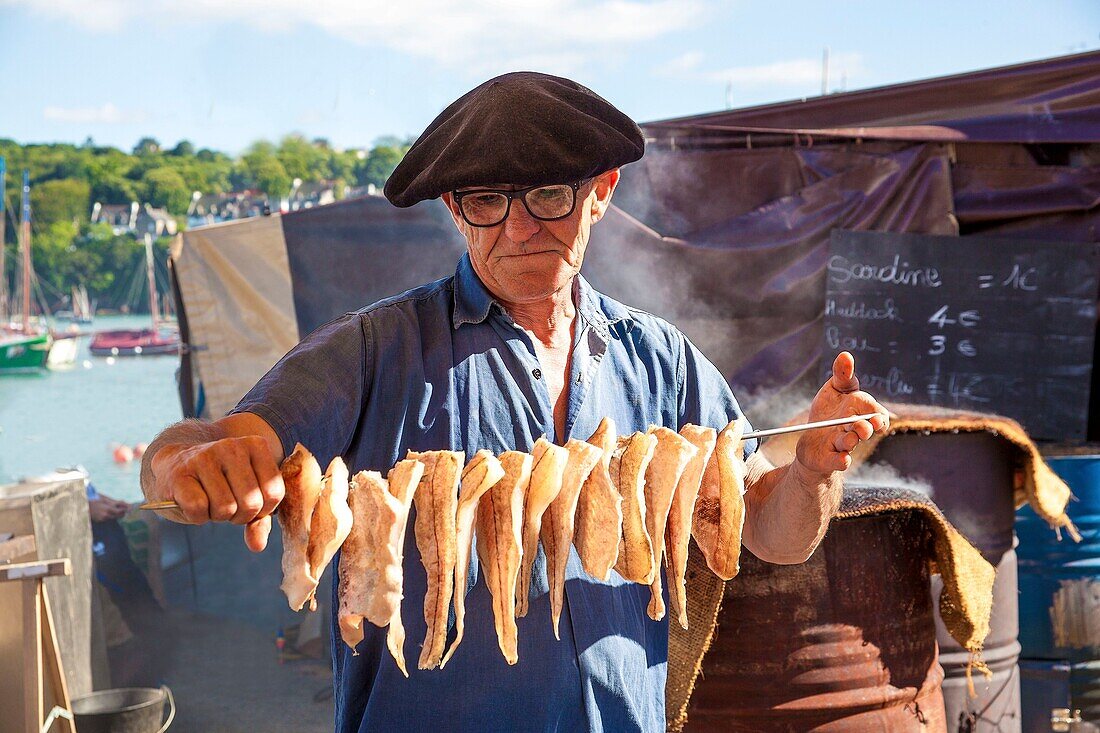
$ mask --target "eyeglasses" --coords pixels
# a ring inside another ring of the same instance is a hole
[[[451,192],[464,220],[473,227],[490,227],[498,225],[508,217],[512,200],[519,197],[530,216],[536,219],[546,221],[560,220],[569,216],[575,211],[577,191],[587,180],[569,184],[542,185],[512,190],[482,188]]]

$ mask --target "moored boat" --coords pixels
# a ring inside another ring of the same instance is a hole
[[[21,289],[22,313],[17,322],[7,323],[7,285],[2,256],[0,258],[0,332],[0,372],[39,370],[45,368],[52,345],[52,338],[48,329],[31,321],[31,288],[32,276],[29,172],[24,169],[22,192],[22,217],[20,223],[19,239],[21,260]],[[3,157],[0,157],[0,193],[4,190],[6,169]],[[0,250],[2,252],[4,211],[0,200]]]
[[[29,334],[15,333],[8,335],[0,334],[0,371],[4,372],[18,370],[35,370],[42,369],[46,364],[51,347],[51,338],[49,333],[35,333]]]
[[[145,238],[146,264],[152,325],[148,328],[101,331],[95,333],[90,344],[90,352],[96,356],[129,356],[167,354],[178,354],[180,342],[178,329],[169,327],[160,321],[151,237],[146,233]]]
[[[101,331],[94,334],[89,347],[93,356],[128,356],[170,354],[178,354],[180,342],[178,331],[164,329],[143,328],[141,329],[125,329]]]
[[[47,362],[47,366],[52,369],[62,369],[74,366],[78,354],[81,337],[79,333],[52,333],[53,339]]]

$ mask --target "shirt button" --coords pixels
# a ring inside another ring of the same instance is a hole
[[[542,376],[541,369],[537,368],[532,370],[532,376],[537,380],[541,380]]]

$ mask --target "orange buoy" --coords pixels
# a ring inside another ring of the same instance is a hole
[[[133,447],[133,459],[139,459],[142,457],[148,446],[147,443],[142,442],[137,444]]]
[[[135,456],[133,449],[125,445],[120,445],[114,449],[113,454],[114,461],[119,464],[123,464],[131,462]]]

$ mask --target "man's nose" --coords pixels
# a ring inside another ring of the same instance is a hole
[[[532,217],[520,200],[516,199],[512,203],[508,216],[505,221],[505,233],[511,241],[519,243],[527,241],[538,232],[540,225],[538,221]]]

